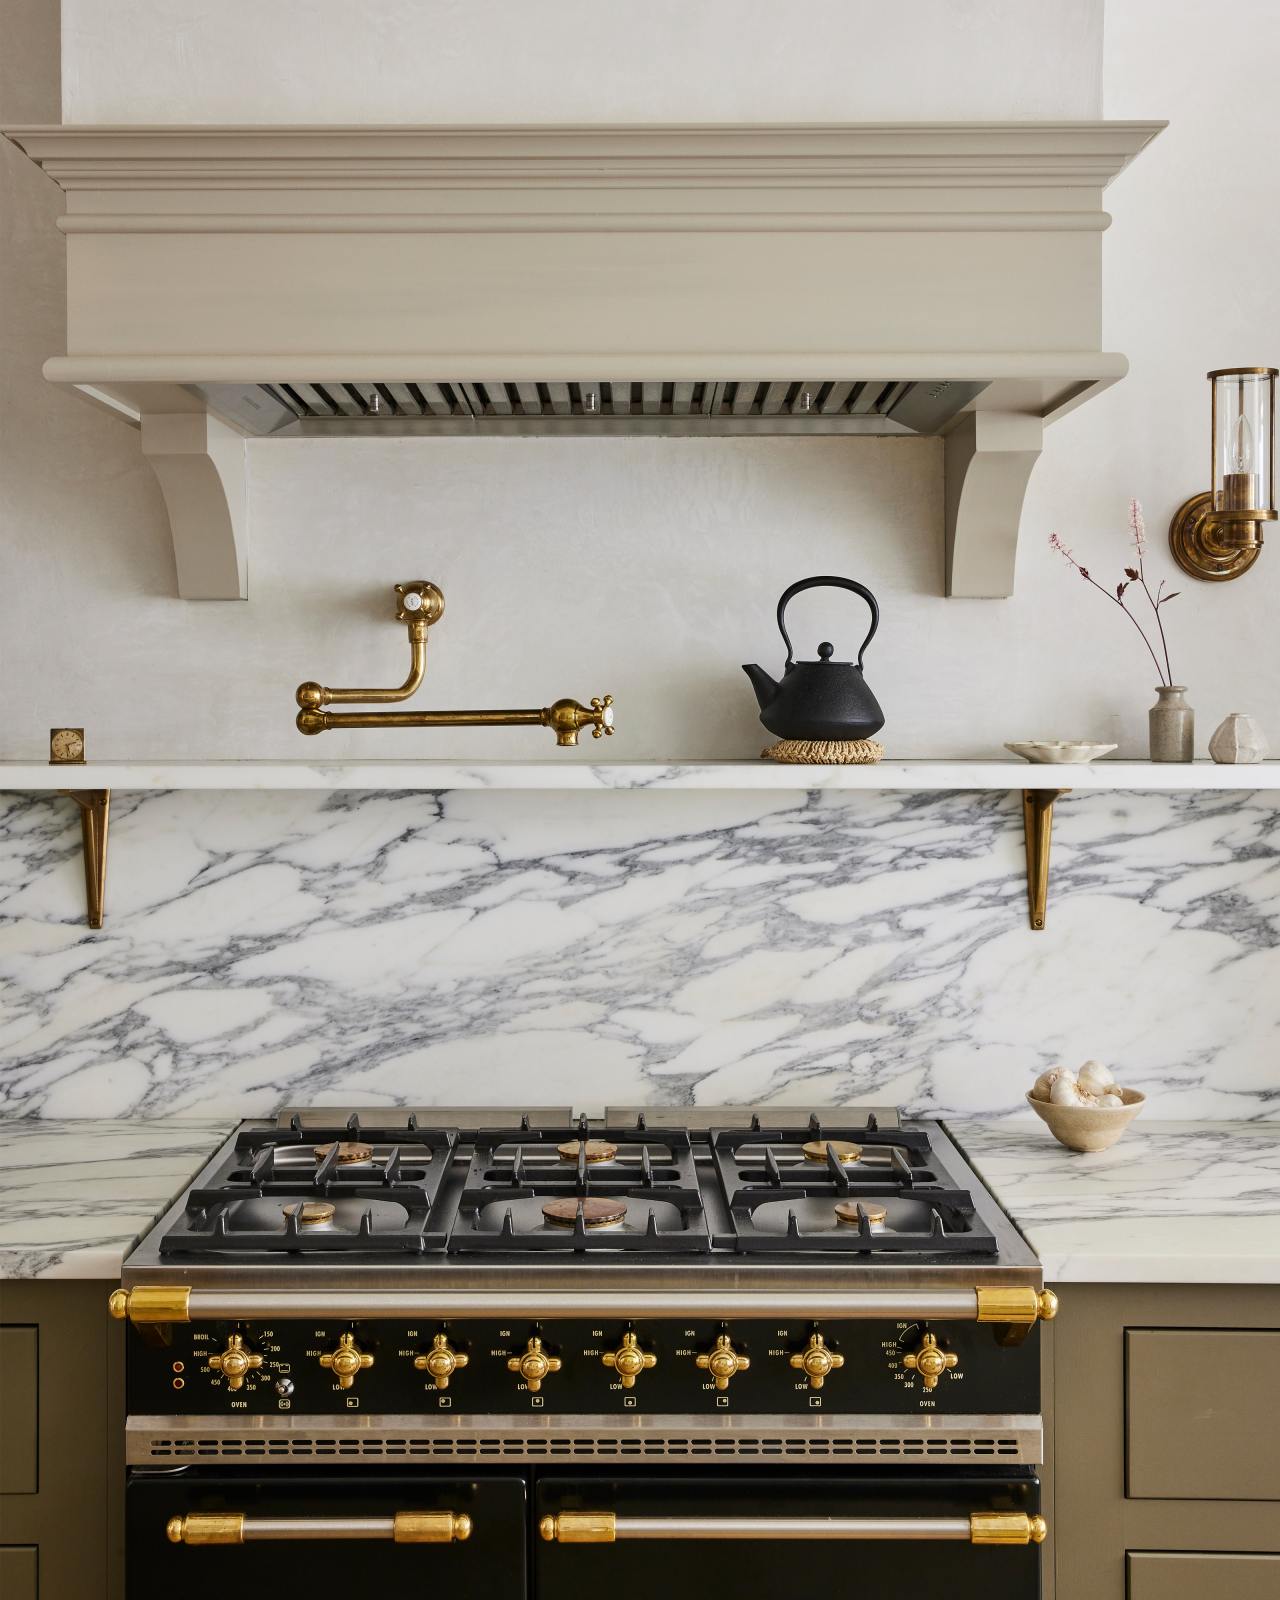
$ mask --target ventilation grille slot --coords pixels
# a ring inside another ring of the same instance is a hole
[[[646,1432],[642,1434],[577,1436],[570,1434],[528,1437],[476,1434],[368,1437],[310,1434],[233,1436],[148,1435],[141,1458],[149,1461],[351,1459],[379,1460],[422,1459],[706,1458],[765,1459],[791,1458],[854,1459],[1020,1459],[1025,1441],[1016,1435],[959,1436],[809,1435],[773,1437],[727,1434],[664,1436]]]

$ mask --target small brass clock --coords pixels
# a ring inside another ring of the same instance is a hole
[[[84,732],[83,728],[58,728],[50,730],[50,764],[70,764],[83,763],[85,759],[85,749]]]

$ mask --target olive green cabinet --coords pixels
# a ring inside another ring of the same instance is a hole
[[[5,1600],[117,1600],[122,1593],[120,1549],[123,1415],[120,1328],[106,1314],[107,1286],[96,1282],[0,1280],[0,1595]]]
[[[1274,1600],[1280,1596],[1280,1389],[1271,1378],[1280,1362],[1280,1287],[1069,1285],[1058,1289],[1061,1310],[1045,1341],[1048,1454],[1047,1487],[1052,1534],[1048,1565],[1054,1600]]]

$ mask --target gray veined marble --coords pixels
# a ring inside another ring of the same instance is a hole
[[[1047,931],[1028,931],[1018,796],[1004,793],[618,793],[122,793],[114,799],[106,928],[85,929],[77,817],[51,796],[0,795],[0,1111],[45,1116],[263,1115],[284,1102],[576,1102],[895,1101],[915,1110],[972,1117],[1012,1114],[1038,1069],[1097,1056],[1151,1098],[1151,1117],[1257,1119],[1280,1106],[1280,803],[1272,794],[1120,793],[1071,796],[1058,805]]]

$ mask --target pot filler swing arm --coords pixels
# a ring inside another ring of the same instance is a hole
[[[312,681],[301,684],[295,694],[300,709],[295,722],[300,732],[310,735],[334,728],[437,727],[515,725],[536,725],[551,728],[560,747],[577,745],[579,731],[590,725],[593,738],[614,734],[612,695],[592,698],[589,708],[567,697],[543,708],[507,710],[382,711],[334,712],[327,709],[330,705],[393,703],[408,700],[421,686],[425,670],[427,632],[443,616],[444,598],[440,589],[429,581],[415,581],[396,585],[396,620],[407,624],[411,655],[409,676],[399,688],[330,688]]]

